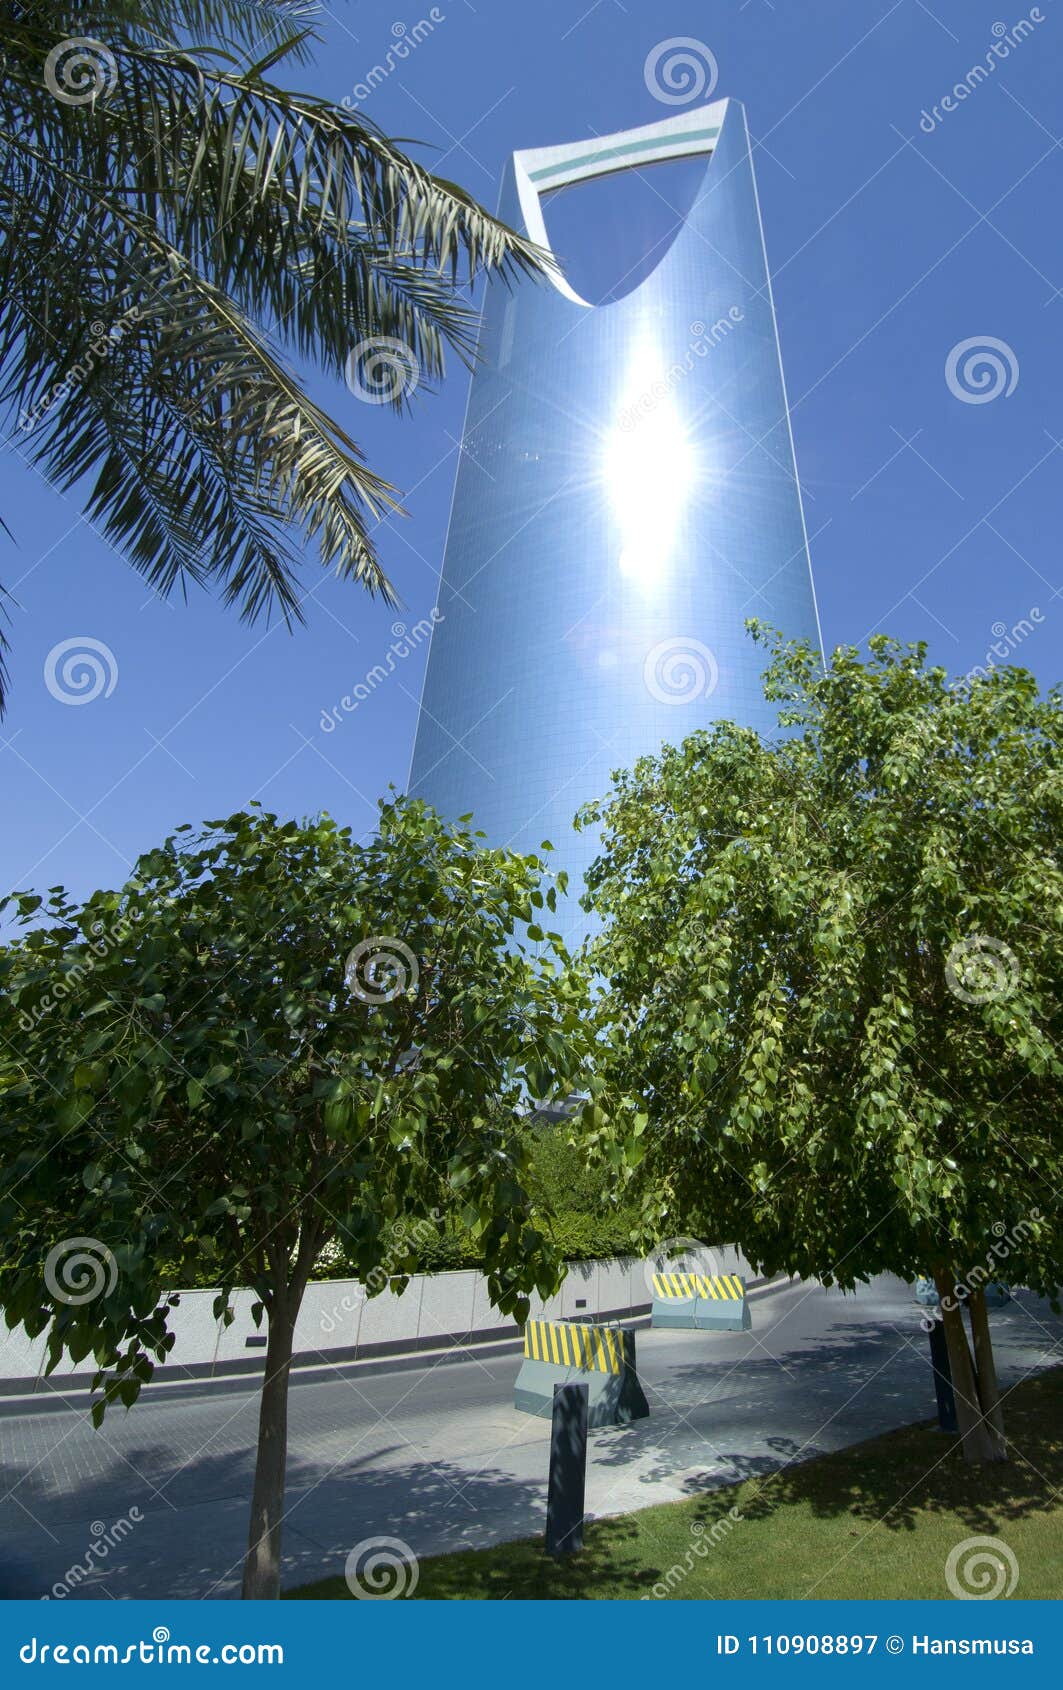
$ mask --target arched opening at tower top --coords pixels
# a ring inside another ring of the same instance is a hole
[[[580,297],[592,304],[606,303],[633,291],[655,268],[678,233],[694,201],[710,161],[701,155],[628,168],[567,186],[541,196],[541,204],[550,244],[563,268],[568,283]]]

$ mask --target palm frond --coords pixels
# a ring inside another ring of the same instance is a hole
[[[277,605],[288,619],[297,617],[296,555],[281,537],[292,524],[316,541],[323,561],[388,597],[391,592],[372,551],[368,526],[398,504],[390,487],[366,467],[356,444],[314,404],[230,298],[197,274],[149,223],[138,231],[133,263],[124,244],[134,218],[123,211],[67,231],[53,222],[36,238],[30,205],[22,204],[14,241],[8,201],[0,194],[2,253],[19,252],[19,266],[0,266],[0,371],[0,402],[23,401],[16,436],[21,450],[63,488],[76,485],[90,463],[100,466],[87,505],[89,515],[159,591],[215,577],[248,617]],[[42,242],[52,254],[65,235],[69,295],[58,312],[54,284],[42,284]],[[105,284],[90,292],[86,259]]]
[[[319,0],[84,0],[77,4],[31,3],[2,10],[16,12],[53,33],[56,38],[96,38],[108,44],[113,37],[157,45],[208,42],[232,51],[247,49],[258,58],[276,45],[311,35],[324,10]],[[300,55],[308,56],[309,41]]]
[[[315,8],[299,0],[88,0],[87,5],[0,4],[0,401],[9,407],[19,448],[64,488],[88,480],[87,513],[161,592],[215,582],[246,617],[276,608],[289,620],[299,619],[299,547],[312,543],[322,561],[376,593],[392,593],[373,550],[372,528],[398,504],[395,490],[370,470],[356,441],[305,394],[286,353],[341,374],[353,352],[387,340],[400,342],[422,382],[441,377],[448,349],[468,362],[473,354],[473,317],[461,290],[484,269],[510,276],[541,271],[548,261],[536,247],[491,216],[458,186],[434,177],[365,119],[266,79],[273,62],[301,57]],[[44,65],[63,34],[98,38],[105,56],[93,97],[60,98]],[[396,381],[385,396],[402,405],[412,384]],[[85,357],[103,333],[108,355]]]

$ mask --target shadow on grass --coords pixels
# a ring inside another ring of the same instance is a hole
[[[958,1439],[940,1432],[934,1420],[888,1434],[825,1457],[783,1468],[744,1488],[743,1516],[760,1519],[789,1504],[801,1503],[818,1519],[845,1514],[856,1523],[877,1524],[894,1531],[912,1531],[927,1514],[942,1513],[957,1515],[975,1534],[999,1531],[1001,1524],[1056,1509],[1063,1480],[1063,1369],[1056,1368],[1017,1386],[1004,1403],[1009,1461],[972,1466],[964,1462]]]

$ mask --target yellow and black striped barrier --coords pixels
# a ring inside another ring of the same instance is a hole
[[[532,1319],[525,1328],[524,1351],[526,1359],[573,1366],[580,1369],[616,1374],[621,1373],[624,1363],[623,1329],[612,1326],[598,1326],[583,1323]]]
[[[739,1274],[711,1274],[661,1271],[653,1274],[652,1326],[658,1328],[735,1331],[750,1330],[752,1324],[743,1280]]]
[[[524,1357],[515,1387],[515,1408],[542,1417],[551,1416],[555,1383],[586,1382],[589,1387],[588,1422],[589,1428],[620,1424],[649,1415],[649,1407],[637,1377],[634,1331],[615,1324],[601,1324],[578,1321],[532,1319],[527,1322],[524,1334]]]

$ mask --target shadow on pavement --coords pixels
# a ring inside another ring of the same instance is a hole
[[[891,1320],[835,1321],[814,1342],[794,1344],[779,1362],[770,1355],[772,1328],[753,1335],[761,1345],[691,1333],[691,1360],[655,1373],[650,1345],[641,1353],[652,1417],[627,1428],[594,1434],[588,1492],[593,1507],[592,1473],[610,1471],[643,1489],[662,1483],[701,1502],[706,1527],[731,1505],[719,1489],[740,1480],[763,1481],[742,1500],[743,1515],[756,1519],[794,1501],[823,1516],[847,1514],[863,1527],[878,1521],[889,1531],[911,1527],[919,1509],[953,1509],[978,1533],[1051,1504],[1052,1487],[1063,1485],[1063,1459],[1046,1379],[1032,1382],[1020,1408],[1005,1413],[1015,1459],[1000,1468],[965,1469],[950,1440],[927,1426],[934,1407],[926,1341],[913,1311],[910,1329]],[[121,1449],[101,1441],[80,1473],[61,1436],[36,1451],[35,1466],[0,1470],[6,1500],[0,1503],[0,1597],[43,1596],[79,1565],[90,1569],[71,1583],[70,1597],[196,1597],[236,1594],[246,1535],[253,1466],[253,1420],[228,1427],[226,1449],[185,1450],[152,1436]],[[420,1557],[540,1535],[545,1522],[546,1447],[540,1480],[459,1459],[431,1461],[408,1442],[337,1461],[302,1457],[295,1437],[289,1462],[284,1560],[285,1586],[342,1573],[348,1552],[365,1539],[396,1537]],[[1003,1387],[1059,1351],[1063,1323],[1036,1300],[1027,1298],[994,1317]],[[97,1533],[135,1508],[143,1516],[101,1564],[87,1557]],[[632,1518],[600,1520],[593,1529],[620,1550],[635,1527]],[[631,1565],[632,1592],[653,1581],[653,1568]]]

